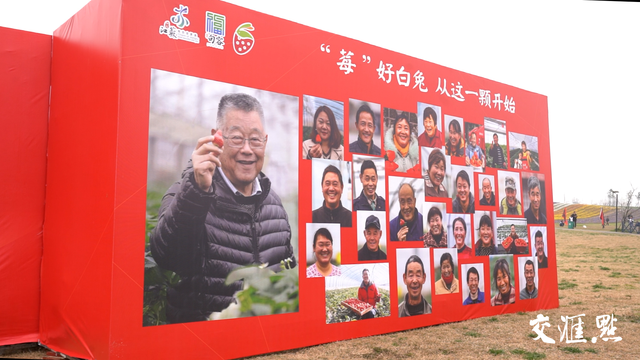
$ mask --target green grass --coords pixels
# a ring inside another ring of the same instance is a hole
[[[498,318],[496,317],[492,317],[487,320],[490,322],[498,322]]]
[[[619,272],[612,272],[612,273],[608,275],[608,277],[617,278],[622,277],[622,274]]]
[[[465,332],[464,335],[472,337],[479,337],[483,336],[479,333],[475,331],[467,331],[469,332]]]
[[[500,349],[489,349],[489,353],[495,356],[500,355],[506,354],[505,353],[505,351]]]
[[[580,301],[574,301],[570,303],[568,304],[570,305],[580,305],[583,303]]]
[[[522,349],[515,349],[510,351],[512,352],[510,353],[517,355],[522,355],[522,357],[526,360],[533,360],[544,359],[547,355],[543,353],[534,352],[530,352]]]
[[[580,349],[576,347],[563,347],[559,349],[561,350],[568,353],[583,353],[583,350]]]
[[[558,285],[558,289],[561,290],[565,290],[574,288],[578,286],[577,284],[566,280],[562,280]]]
[[[599,353],[598,352],[596,349],[590,348],[588,348],[583,351],[588,352],[595,354]]]
[[[596,292],[600,290],[608,290],[612,289],[612,287],[608,287],[602,284],[603,283],[600,283],[592,285],[592,291],[594,291]]]
[[[599,266],[600,270],[604,270],[606,271],[611,270],[611,269],[607,267]]]

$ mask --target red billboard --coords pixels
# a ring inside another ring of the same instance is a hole
[[[554,228],[547,219],[552,213],[547,97],[219,1],[166,4],[142,0],[92,1],[54,34],[50,139],[45,244],[41,341],[51,348],[76,357],[196,356],[239,357],[498,314],[558,307]],[[240,345],[237,334],[251,340]]]

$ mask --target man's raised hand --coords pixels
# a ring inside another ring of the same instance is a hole
[[[217,166],[222,166],[219,157],[223,150],[222,147],[222,132],[218,131],[212,130],[212,135],[200,138],[197,143],[196,148],[192,153],[192,161],[194,172],[195,181],[200,189],[205,192],[209,192],[211,187],[213,175]]]

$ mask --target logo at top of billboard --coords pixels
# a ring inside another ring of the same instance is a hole
[[[251,22],[246,22],[237,27],[234,32],[233,39],[233,47],[235,52],[239,55],[245,55],[250,52],[256,42],[253,36],[250,32],[256,29],[253,26]]]
[[[218,14],[207,10],[205,20],[205,37],[207,41],[206,46],[214,48],[223,50],[225,44],[224,40],[226,33],[226,18],[224,15]]]
[[[189,7],[181,4],[172,10],[177,14],[170,17],[170,20],[166,20],[163,25],[160,26],[159,31],[160,35],[166,35],[170,38],[176,40],[182,40],[198,44],[200,41],[199,37],[197,33],[183,30],[190,25],[190,22],[185,15],[189,13]]]

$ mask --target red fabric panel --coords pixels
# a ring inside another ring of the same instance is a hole
[[[44,213],[48,103],[49,97],[51,47],[51,36],[0,27],[0,108],[2,112],[0,119],[0,151],[2,158],[0,165],[0,187],[5,189],[0,199],[0,284],[2,284],[0,314],[0,345],[37,341],[39,328],[40,272],[42,253],[42,228]]]
[[[109,319],[111,296],[111,264],[113,232],[115,153],[117,122],[120,26],[119,22],[120,2],[107,0],[97,0],[90,3],[53,33],[52,85],[48,156],[46,208],[45,212],[41,330],[41,342],[50,348],[75,357],[88,358],[108,358]]]

